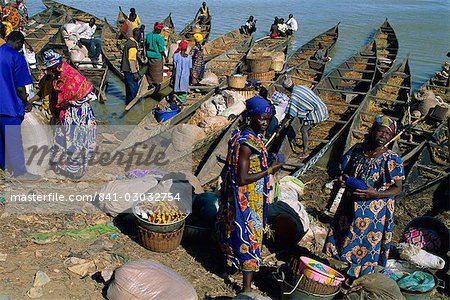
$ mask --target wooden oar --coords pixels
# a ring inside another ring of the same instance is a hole
[[[416,120],[407,126],[397,134],[397,135],[384,145],[385,148],[387,148],[390,144],[396,140],[407,130],[413,126],[424,120],[427,117],[425,116]]]
[[[149,85],[145,75],[143,75],[139,83],[139,89],[137,94],[135,98],[125,107],[125,111],[129,111],[140,99],[148,95],[149,95],[153,94],[154,90],[154,87],[153,90],[148,90],[148,87]]]

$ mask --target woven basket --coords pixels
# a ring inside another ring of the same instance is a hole
[[[143,247],[147,249],[155,252],[166,253],[176,249],[180,245],[182,238],[184,230],[184,225],[180,228],[172,232],[166,233],[159,233],[148,230],[144,228],[138,224],[138,238],[140,243]]]
[[[263,56],[261,57],[257,57],[247,58],[248,64],[250,68],[251,71],[255,73],[261,73],[268,72],[270,69],[272,62],[272,58],[269,56]]]
[[[254,96],[258,95],[258,92],[254,90],[232,90],[242,95],[246,99],[248,99]]]
[[[272,60],[271,69],[274,70],[276,72],[281,72],[283,69],[284,65],[284,61],[278,60],[274,60],[273,62]]]
[[[262,81],[270,81],[274,79],[275,75],[275,71],[271,70],[271,71],[259,73],[255,73],[255,72],[249,74],[248,77],[250,79]]]
[[[301,276],[299,280],[300,280],[296,290],[300,290],[305,291],[312,294],[325,295],[333,294],[339,290],[339,286],[335,286],[323,284],[308,278],[305,276]]]
[[[228,76],[228,83],[229,87],[236,89],[240,89],[244,88],[247,80],[247,75],[230,75],[232,76]]]

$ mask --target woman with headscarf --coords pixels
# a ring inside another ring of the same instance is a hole
[[[89,102],[95,100],[96,96],[93,92],[93,85],[75,69],[67,63],[62,61],[61,55],[51,50],[44,52],[44,64],[48,71],[53,77],[52,86],[57,95],[57,101],[56,108],[59,113],[59,120],[61,125],[56,128],[55,132],[54,143],[52,149],[50,162],[51,166],[55,173],[71,178],[76,179],[81,178],[86,171],[89,159],[93,157],[96,146],[96,122],[94,112]]]
[[[385,267],[391,243],[394,218],[395,197],[402,191],[402,182],[405,178],[402,160],[397,153],[385,147],[386,143],[390,142],[396,131],[396,124],[394,120],[383,115],[377,115],[365,141],[354,146],[344,155],[341,165],[343,175],[340,180],[345,182],[346,189],[331,226],[324,249],[326,254],[337,259],[348,262],[350,266],[347,272],[350,277],[356,278],[373,272],[377,264]]]
[[[203,49],[202,45],[203,39],[203,35],[199,33],[195,33],[194,36],[195,44],[191,51],[193,68],[192,66],[191,79],[192,85],[198,85],[199,83],[203,78],[205,71],[205,63]]]
[[[164,58],[166,58],[165,49],[165,40],[160,34],[164,27],[163,23],[157,22],[154,24],[154,28],[153,32],[147,34],[145,41],[145,47],[147,55],[148,61],[148,68],[146,76],[149,84],[149,90],[155,87],[155,94],[159,91],[163,78],[163,70]]]
[[[190,71],[192,67],[192,57],[186,53],[188,47],[188,43],[186,40],[182,40],[179,44],[178,48],[175,52],[173,57],[174,67],[174,81],[173,90],[175,95],[186,94],[188,93],[189,85]]]
[[[228,143],[228,151],[225,165],[221,174],[222,183],[217,226],[220,245],[222,250],[232,264],[243,271],[243,282],[244,292],[250,291],[254,273],[259,270],[261,262],[261,255],[263,236],[266,225],[268,204],[270,200],[268,196],[271,185],[268,176],[280,170],[282,164],[276,163],[270,164],[267,150],[263,140],[263,135],[268,126],[271,115],[271,107],[265,99],[259,96],[255,96],[246,101],[246,112],[247,122],[244,126],[237,129],[232,135]]]

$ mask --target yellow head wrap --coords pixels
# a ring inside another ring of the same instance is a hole
[[[195,35],[193,36],[195,41],[199,43],[203,42],[204,39],[202,34],[199,33],[195,33],[197,34],[193,34]]]

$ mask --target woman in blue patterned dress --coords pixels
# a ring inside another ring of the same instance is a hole
[[[345,154],[342,163],[343,176],[340,180],[345,180],[351,176],[365,183],[368,189],[350,189],[348,186],[332,223],[330,231],[325,243],[324,252],[330,256],[349,263],[348,275],[354,278],[362,276],[373,272],[376,265],[385,266],[389,253],[391,242],[394,217],[395,196],[401,192],[404,175],[404,170],[402,161],[398,154],[384,147],[395,135],[396,125],[395,121],[383,115],[377,115],[365,141],[354,146]]]
[[[244,292],[251,291],[251,283],[253,279],[254,272],[258,271],[261,261],[261,250],[264,232],[267,222],[267,212],[269,201],[269,192],[270,188],[269,175],[275,173],[281,168],[281,164],[275,163],[269,166],[268,154],[263,139],[263,133],[267,129],[271,115],[271,107],[265,99],[258,95],[246,101],[246,115],[248,119],[248,123],[234,132],[228,143],[228,152],[225,166],[221,173],[222,185],[217,227],[220,245],[224,253],[232,264],[243,271],[243,284]]]

